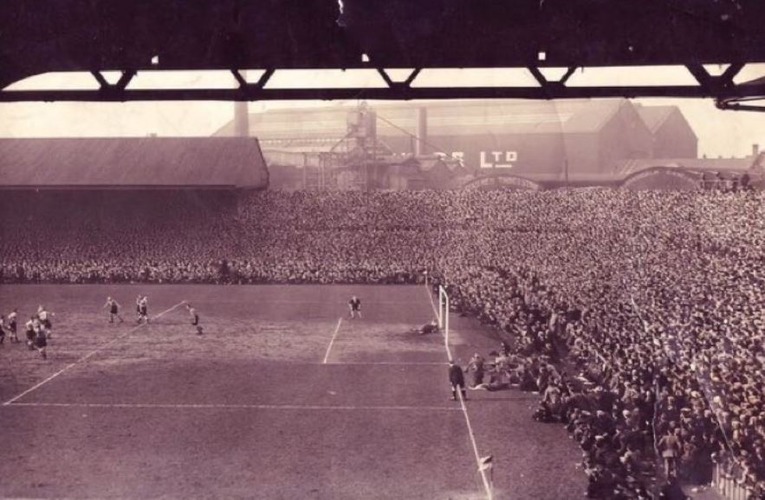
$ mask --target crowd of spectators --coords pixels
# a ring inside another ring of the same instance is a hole
[[[606,190],[523,192],[477,190],[444,192],[258,192],[231,199],[198,194],[150,195],[131,203],[130,196],[97,198],[73,194],[52,204],[4,199],[0,221],[0,269],[2,282],[96,283],[100,282],[207,283],[421,283],[425,271],[448,288],[454,308],[500,329],[514,339],[515,349],[538,365],[555,364],[561,374],[531,385],[542,392],[559,390],[563,403],[554,411],[584,450],[592,497],[637,496],[659,476],[702,484],[710,482],[714,459],[731,465],[757,496],[765,481],[765,347],[765,195],[749,192],[637,192]]]

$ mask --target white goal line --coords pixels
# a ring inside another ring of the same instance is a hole
[[[151,409],[246,409],[258,410],[329,411],[415,411],[460,411],[460,407],[452,406],[376,406],[354,405],[321,405],[257,404],[202,404],[192,404],[132,403],[77,403],[15,402],[4,406],[11,408],[33,407],[50,408],[94,408]]]

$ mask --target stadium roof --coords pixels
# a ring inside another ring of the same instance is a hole
[[[266,187],[268,175],[258,141],[253,138],[48,138],[0,139],[0,188],[255,188]]]
[[[402,104],[374,104],[370,107],[378,115],[377,128],[380,136],[415,134],[417,129],[417,109],[427,108],[427,135],[464,135],[501,133],[508,134],[571,133],[595,133],[605,126],[608,121],[624,105],[631,106],[630,100],[622,99],[579,99],[560,101],[496,100],[421,101]],[[323,107],[288,108],[250,114],[250,132],[259,138],[265,150],[279,141],[302,139],[341,139],[347,132],[347,114],[355,107],[347,106],[327,106]],[[234,122],[230,121],[217,131],[214,136],[232,136],[235,132]]]
[[[37,101],[222,100],[432,99],[516,97],[546,100],[555,98],[664,96],[717,98],[719,106],[737,109],[758,109],[752,104],[738,104],[737,99],[765,95],[765,83],[738,83],[734,79],[746,64],[765,62],[765,3],[760,0],[680,0],[647,2],[643,0],[480,0],[199,0],[184,2],[177,0],[128,1],[108,0],[3,0],[0,7],[0,101]],[[662,66],[683,64],[694,81],[685,85],[657,84],[567,85],[567,80],[578,68]],[[449,86],[417,85],[420,69],[525,68],[535,81],[516,85],[487,82],[470,87],[453,80]],[[379,72],[385,85],[318,88],[316,79],[304,78],[295,89],[269,85],[271,74],[292,70],[370,70]],[[180,70],[221,70],[232,72],[237,84],[229,88],[169,88],[163,84],[136,89],[131,83],[137,74],[149,71],[164,77],[165,72]],[[93,77],[93,89],[11,90],[7,87],[30,76],[62,71],[89,72]],[[393,81],[387,69],[413,69],[409,79]],[[248,83],[239,70],[263,70],[264,79]],[[567,68],[561,80],[549,80],[541,70],[548,68]],[[729,65],[721,75],[710,74],[704,64]],[[120,71],[120,79],[110,84],[104,71]]]

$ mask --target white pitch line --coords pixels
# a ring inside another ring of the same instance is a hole
[[[435,304],[433,297],[427,284],[425,286],[426,295],[427,294],[436,318],[440,317],[438,309]],[[449,359],[452,359],[452,355],[448,345],[445,339],[445,343]],[[445,333],[439,329],[439,333],[445,338]]]
[[[42,381],[7,401],[3,403],[3,407],[9,405],[26,395],[34,391],[80,363],[88,359],[94,355],[118,341],[130,335],[149,323],[142,323],[123,334],[104,344],[61,369]],[[153,320],[159,318],[186,303],[186,300],[181,302],[163,311],[151,318]]]
[[[487,496],[487,500],[493,500],[493,491],[486,474],[486,471],[481,468],[480,455],[474,433],[463,397],[462,396],[461,391],[457,391],[461,409],[465,418],[471,442],[475,457],[477,467],[481,475],[483,483]],[[437,310],[431,294],[427,287],[425,289],[429,297],[434,312]],[[448,343],[445,342],[445,346],[448,358],[449,359],[453,359]],[[445,314],[449,314],[448,310]]]
[[[329,344],[323,360],[323,364],[327,364],[328,360],[331,350],[332,347],[341,325],[342,321],[342,317],[338,318],[338,322],[333,334],[333,335]]]
[[[323,364],[344,366],[342,365],[357,366],[374,366],[378,365],[385,366],[445,366],[446,363],[442,362],[408,362],[386,361],[380,361],[378,362],[333,362],[321,363]]]
[[[314,405],[280,405],[258,404],[167,404],[117,403],[72,403],[18,402],[6,406],[11,407],[37,407],[80,408],[103,408],[168,409],[243,409],[266,410],[303,410],[307,411],[326,410],[359,411],[459,411],[459,408],[451,406],[362,406],[336,405],[332,406]]]
[[[439,313],[434,301],[431,293],[428,287],[428,285],[427,284],[424,288],[427,294],[431,304],[433,310],[436,317],[438,317]]]
[[[487,500],[493,500],[493,493],[492,488],[486,474],[486,472],[481,466],[481,459],[477,444],[470,420],[465,403],[464,399],[462,396],[461,391],[457,391],[460,402],[461,408],[463,412],[467,426],[475,457],[477,466],[482,478],[483,483],[487,496]]]

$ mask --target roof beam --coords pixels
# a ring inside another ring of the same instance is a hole
[[[239,85],[239,89],[244,90],[249,88],[254,89],[263,89],[275,72],[275,68],[268,68],[263,72],[259,78],[256,83],[251,83],[247,82],[243,76],[241,75],[240,70],[232,69],[231,72],[234,77],[237,81]]]
[[[215,100],[219,101],[320,100],[378,99],[387,100],[478,98],[561,99],[569,98],[646,97],[711,98],[724,100],[765,95],[765,82],[745,85],[717,85],[706,82],[697,86],[690,85],[676,86],[636,86],[568,87],[558,82],[549,82],[543,87],[411,87],[402,82],[394,83],[393,87],[368,88],[265,88],[258,83],[231,89],[142,89],[130,90],[122,87],[118,84],[97,90],[26,90],[0,91],[0,102],[43,101],[100,101],[113,102],[136,101],[154,101]]]
[[[410,89],[413,82],[417,77],[421,71],[422,68],[415,68],[404,81],[394,81],[387,72],[384,68],[377,68],[377,71],[380,75],[388,87],[392,90],[400,91],[404,91]]]
[[[116,83],[112,84],[108,82],[100,71],[95,71],[95,70],[90,73],[96,80],[99,83],[100,91],[124,91],[138,72],[134,70],[123,70],[119,79]]]
[[[745,63],[732,63],[720,76],[713,76],[700,64],[695,63],[686,65],[686,68],[699,83],[701,87],[710,92],[716,93],[736,86],[734,80],[735,76],[744,68]]]
[[[575,66],[568,67],[566,72],[558,81],[549,81],[547,78],[537,66],[528,66],[528,70],[546,93],[552,93],[566,89],[566,83],[578,68]]]

